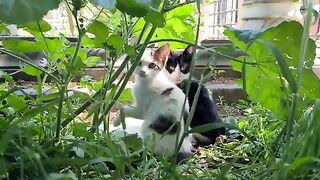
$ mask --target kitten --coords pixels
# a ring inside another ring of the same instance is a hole
[[[191,62],[193,54],[193,50],[192,46],[188,46],[181,55],[177,56],[172,53],[167,62],[165,66],[166,73],[170,80],[178,85],[178,87],[182,89],[184,93],[186,93],[187,85],[187,80],[189,76]],[[222,121],[218,114],[217,107],[205,86],[201,85],[199,97],[197,102],[196,107],[191,123],[191,127],[195,127],[209,123],[213,123],[222,122]],[[225,134],[225,128],[220,128],[212,130],[200,134],[194,134],[194,139],[198,142],[195,142],[199,145],[204,145],[204,146],[215,143],[215,139],[220,135]],[[190,89],[188,95],[188,100],[190,104],[190,109],[194,99],[194,97],[198,88],[200,84],[196,80],[192,79],[191,82]]]
[[[133,89],[133,93],[135,101],[135,106],[128,106],[124,107],[126,126],[126,132],[133,134],[136,133],[146,142],[149,147],[155,141],[155,154],[162,154],[168,157],[174,156],[177,135],[179,132],[179,140],[183,136],[183,132],[185,127],[185,121],[188,116],[189,105],[183,106],[185,97],[183,91],[170,81],[164,73],[165,70],[164,65],[169,55],[170,51],[169,44],[166,44],[156,50],[152,56],[147,50],[144,54],[139,65],[136,69],[135,74],[135,84]],[[179,151],[179,156],[184,157],[192,154],[191,149],[192,151],[191,135],[187,135],[184,139],[181,149]],[[183,117],[181,121],[180,120],[181,112],[183,112]]]

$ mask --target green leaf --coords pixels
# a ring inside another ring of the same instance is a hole
[[[2,32],[9,34],[10,32],[9,28],[6,27],[8,26],[4,23],[0,23],[0,34],[4,33]]]
[[[0,139],[0,154],[3,154],[8,147],[9,143],[12,139],[12,138],[16,131],[17,133],[18,131],[18,130],[15,126],[13,127],[12,127],[6,131],[5,130],[4,134],[1,134]]]
[[[90,126],[86,123],[75,123],[73,126],[73,133],[75,137],[83,137],[89,140],[93,140],[94,139],[94,135],[87,130],[87,128]]]
[[[78,53],[77,56],[80,60],[83,60],[87,58],[87,52],[83,49],[80,48]],[[76,48],[77,47],[73,46],[69,48],[64,52],[69,55],[71,56],[69,57],[73,57],[73,56],[76,50]]]
[[[38,52],[46,49],[44,45],[39,43],[25,40],[9,39],[7,40],[1,41],[3,42],[3,46],[7,49],[17,52],[25,53],[30,52]]]
[[[130,55],[131,57],[136,55],[136,51],[134,47],[129,45],[125,45],[125,51],[129,57]]]
[[[12,24],[23,24],[28,23],[34,21],[38,21],[50,10],[57,8],[60,2],[60,0],[40,0],[42,1],[36,0],[1,0],[0,3],[0,20]]]
[[[121,36],[117,35],[112,35],[108,38],[107,43],[108,45],[113,47],[114,48],[118,51],[121,50],[124,43],[124,41]]]
[[[228,30],[226,33],[231,41],[238,47],[247,52],[246,62],[257,63],[254,65],[247,64],[245,73],[247,92],[251,100],[255,102],[259,102],[262,106],[272,111],[277,114],[282,116],[286,114],[285,108],[290,104],[290,99],[286,98],[286,88],[288,90],[287,83],[294,92],[296,86],[294,82],[297,76],[297,70],[299,61],[303,28],[301,24],[292,20],[291,22],[283,22],[277,26],[267,29],[263,32],[250,32],[247,30],[241,32],[241,30]],[[320,96],[315,92],[320,92],[320,82],[312,71],[312,67],[315,56],[315,44],[313,40],[309,39],[309,41],[306,56],[306,62],[303,68],[303,78],[300,85],[299,97],[303,97],[300,102],[305,105],[311,105],[315,98]],[[232,61],[232,67],[238,71],[242,72],[242,63]],[[275,46],[271,48],[260,42],[261,41],[267,42]],[[283,77],[285,77],[286,82],[283,83]],[[245,59],[242,56],[240,60]]]
[[[224,32],[225,35],[240,49],[245,51],[247,46],[248,45],[252,42],[256,40],[263,32],[263,31],[242,30],[240,30],[233,28],[227,28]]]
[[[4,159],[0,158],[0,176],[5,177],[5,176],[7,172],[6,163]],[[0,141],[1,143],[1,139]]]
[[[116,4],[116,0],[90,0],[92,1],[96,4],[100,5],[105,8],[111,10],[115,7]]]
[[[132,134],[125,136],[121,138],[120,138],[127,146],[127,147],[132,149],[133,150],[138,150],[142,148],[143,142],[142,144],[142,139],[137,136],[139,135],[135,134]]]
[[[193,14],[194,13],[196,9],[195,8],[192,4],[188,4],[174,9],[164,14],[165,20],[165,26],[161,28],[157,28],[157,29],[152,39],[153,40],[166,38],[179,39],[183,39],[187,41],[193,42],[195,39],[194,29],[196,26],[195,20]],[[170,46],[173,50],[179,48],[185,48],[185,44],[174,42],[170,42]],[[139,33],[142,25],[144,24],[144,19],[142,19],[139,23],[138,21],[136,32]],[[159,43],[160,46],[164,43]]]
[[[286,79],[288,81],[291,88],[291,91],[295,93],[297,90],[297,86],[295,80],[294,80],[292,72],[290,71],[288,66],[284,58],[279,51],[279,50],[274,47],[271,43],[262,40],[258,41],[262,43],[266,46],[270,48],[274,55],[278,63],[282,74]]]
[[[147,15],[146,17],[145,15],[145,20],[150,22],[156,27],[160,27],[158,28],[164,27],[166,22],[163,14],[162,13],[155,10],[153,10],[151,9]]]
[[[51,30],[51,25],[47,22],[41,19],[40,21],[36,22],[29,23],[25,25],[19,26],[18,27],[20,28],[25,27],[30,30],[33,31],[38,32],[46,32]],[[39,27],[38,25],[39,23]],[[40,25],[40,29],[39,28]],[[41,31],[39,30],[41,29]]]
[[[127,102],[131,102],[133,101],[132,90],[133,89],[127,88],[123,90],[120,97],[119,96],[118,102],[123,103]]]
[[[88,67],[92,67],[99,63],[100,61],[101,63],[101,57],[95,56],[91,56],[87,58],[88,59],[83,60],[83,63]]]
[[[119,96],[118,102],[122,103],[131,102],[133,101],[132,90],[133,89],[127,88],[123,90],[120,97]]]
[[[107,40],[107,38],[109,35],[109,30],[107,26],[101,22],[96,20],[90,25],[89,29],[88,27],[88,32],[94,34],[95,36],[94,43],[96,48],[97,47],[103,47],[103,43]]]
[[[319,168],[319,167],[320,166],[316,165],[320,163],[320,159],[315,158],[311,157],[301,157],[303,158],[296,159],[288,168],[288,169],[291,173],[295,173],[292,171],[294,171],[300,168],[305,167],[305,168],[311,165],[313,165]]]
[[[228,124],[224,123],[209,123],[199,126],[196,127],[189,130],[189,133],[202,133],[207,132],[212,130],[217,129],[224,127],[228,127]]]
[[[18,95],[14,94],[9,94],[11,95],[6,98],[6,99],[9,105],[13,108],[14,108],[15,111],[18,111],[26,108],[27,106],[26,102],[23,97],[19,97]]]
[[[141,17],[146,16],[149,11],[149,7],[152,5],[154,0],[117,0],[117,2],[116,6],[119,10],[132,16],[139,17]]]
[[[42,71],[38,69],[31,66],[26,66],[22,68],[22,71],[29,75],[33,76],[37,76],[37,77],[41,75],[42,73]]]
[[[39,103],[38,106],[35,107],[27,110],[27,111],[24,112],[23,116],[21,116],[20,121],[22,121],[27,120],[36,116],[36,115],[41,113],[45,111],[52,112],[54,112],[54,107],[58,105],[59,99],[60,98],[57,98],[48,103],[44,104]]]
[[[74,64],[73,65],[69,64],[66,64],[66,68],[68,71],[70,73],[75,76],[76,75],[82,75],[84,74],[83,69],[83,67],[84,69],[86,65],[84,64],[82,59],[80,57],[76,57],[78,58],[76,59]]]

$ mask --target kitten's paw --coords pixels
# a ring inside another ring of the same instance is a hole
[[[115,127],[120,125],[121,123],[120,115],[118,115],[114,120],[112,124],[114,125],[112,126],[116,126]]]

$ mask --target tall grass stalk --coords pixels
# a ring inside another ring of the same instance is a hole
[[[311,0],[307,0],[307,8],[306,15],[304,19],[304,28],[302,37],[299,61],[298,71],[296,83],[297,85],[296,92],[293,92],[294,96],[291,108],[291,112],[289,118],[287,119],[286,146],[287,147],[289,147],[291,142],[291,135],[295,120],[296,120],[296,113],[299,101],[299,91],[303,74],[303,70],[305,61],[308,44],[309,39],[309,35],[312,17],[312,12],[313,8]]]
[[[178,128],[178,132],[176,137],[175,156],[174,154],[175,163],[176,161],[177,163],[179,150],[182,145],[184,138],[187,134],[189,126],[187,125],[190,124],[195,110],[196,101],[197,102],[200,91],[201,86],[199,86],[197,90],[195,99],[192,105],[191,110],[189,113],[188,118],[185,124],[184,125],[182,138],[181,136],[179,140],[181,128],[182,127]],[[186,95],[184,100],[183,107],[185,107],[187,102],[188,98],[187,99],[190,90],[191,80],[193,76],[195,65],[195,57],[194,52],[193,54],[190,67],[190,72],[187,83],[186,94],[185,92]],[[197,26],[195,40],[195,44],[198,44],[199,34],[200,30],[201,16],[200,4],[200,0],[196,0],[197,4]],[[184,108],[183,108],[180,115],[180,122],[183,120]],[[192,108],[193,106],[193,110],[192,112]]]

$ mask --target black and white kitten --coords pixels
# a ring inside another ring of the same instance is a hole
[[[126,127],[125,131],[130,134],[137,133],[147,144],[150,149],[155,142],[155,153],[170,157],[175,153],[176,137],[182,138],[185,126],[185,121],[188,116],[189,107],[188,103],[184,106],[185,95],[182,90],[177,87],[177,85],[170,81],[165,74],[165,70],[164,65],[170,53],[170,48],[169,44],[166,44],[156,50],[153,54],[149,51],[145,51],[140,63],[135,72],[135,84],[133,88],[133,93],[135,101],[135,106],[125,106],[124,108]],[[180,157],[184,157],[192,154],[193,147],[191,142],[192,138],[192,135],[188,135],[183,139],[183,143],[179,152]],[[184,112],[182,120],[180,121],[181,112]]]
[[[181,55],[174,55],[172,52],[165,66],[166,70],[170,80],[175,83],[182,89],[184,93],[186,93],[187,85],[187,80],[189,76],[190,71],[190,67],[193,54],[193,50],[192,46],[188,46]],[[191,123],[191,127],[195,127],[209,123],[217,123],[222,121],[218,114],[217,107],[210,95],[206,87],[201,85],[199,97],[197,102],[196,107]],[[220,128],[205,132],[200,135],[194,134],[194,138],[197,144],[206,146],[207,145],[215,143],[215,139],[220,135],[225,134],[225,128]],[[190,104],[190,109],[194,99],[194,97],[198,88],[200,84],[196,80],[192,79],[189,92],[187,96]]]

